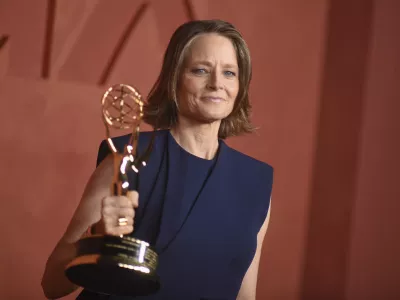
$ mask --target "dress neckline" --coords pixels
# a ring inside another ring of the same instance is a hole
[[[172,146],[179,149],[180,151],[189,157],[200,162],[206,163],[210,163],[211,164],[216,161],[217,158],[220,150],[221,144],[219,140],[219,143],[218,148],[216,153],[212,159],[208,159],[202,158],[193,154],[189,152],[180,145],[175,139],[171,133],[169,129],[168,131],[168,138],[170,141]]]

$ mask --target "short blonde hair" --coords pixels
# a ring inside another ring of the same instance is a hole
[[[233,25],[225,21],[219,20],[200,20],[186,23],[177,28],[172,37],[166,50],[164,57],[161,71],[147,98],[147,102],[144,107],[144,121],[150,125],[155,129],[167,129],[172,127],[178,122],[177,105],[177,87],[184,60],[186,50],[193,40],[199,35],[209,33],[215,33],[230,39],[236,52],[239,70],[239,90],[233,110],[229,115],[221,121],[219,132],[219,138],[226,139],[225,138],[251,132],[255,130],[250,121],[251,105],[249,101],[249,97],[248,92],[252,74],[251,61],[249,50],[247,45],[242,36]]]

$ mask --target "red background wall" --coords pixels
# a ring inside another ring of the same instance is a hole
[[[104,135],[100,114],[100,98],[109,85],[122,82],[137,86],[145,96],[158,75],[163,52],[174,29],[186,20],[202,18],[221,18],[233,22],[242,32],[250,46],[255,70],[250,94],[254,106],[253,121],[260,128],[257,134],[228,140],[231,145],[276,167],[271,222],[264,245],[259,278],[258,299],[352,299],[400,299],[400,258],[399,228],[400,194],[398,189],[400,113],[400,41],[398,31],[400,27],[400,3],[396,0],[260,0],[256,1],[200,0],[107,1],[103,0],[0,0],[0,102],[1,106],[0,157],[0,233],[3,241],[0,250],[0,299],[43,299],[40,282],[47,257],[66,226],[80,198],[85,183],[95,164],[97,147]]]

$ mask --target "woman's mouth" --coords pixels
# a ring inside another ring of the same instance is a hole
[[[224,99],[219,97],[203,97],[204,100],[209,101],[216,103],[218,103],[224,101]]]

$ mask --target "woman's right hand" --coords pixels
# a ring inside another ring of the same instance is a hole
[[[136,191],[129,191],[127,196],[110,196],[104,197],[102,201],[101,214],[101,221],[100,221],[103,233],[107,235],[119,236],[124,235],[131,233],[134,229],[134,224],[135,210],[138,206],[138,200],[139,196]]]

